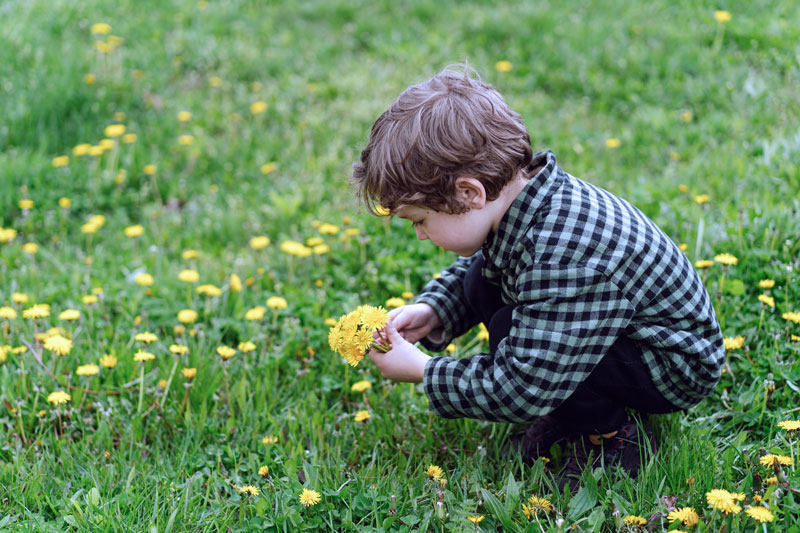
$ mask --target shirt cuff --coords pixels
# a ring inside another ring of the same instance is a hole
[[[453,408],[453,399],[446,399],[453,394],[447,384],[453,378],[452,373],[452,365],[448,365],[455,360],[450,357],[431,357],[425,364],[423,375],[423,388],[428,400],[429,408],[432,413],[443,418],[459,418],[465,416]]]

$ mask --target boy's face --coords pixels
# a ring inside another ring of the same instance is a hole
[[[436,211],[426,207],[412,206],[404,206],[397,210],[396,216],[410,220],[414,225],[418,239],[423,240],[429,239],[437,246],[465,257],[471,256],[479,250],[492,228],[494,220],[488,210],[477,208],[461,214],[452,214]]]

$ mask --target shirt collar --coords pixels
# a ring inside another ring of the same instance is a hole
[[[484,261],[484,276],[492,278],[499,274],[498,270],[506,268],[510,262],[513,250],[528,229],[537,211],[548,197],[558,181],[556,158],[553,152],[548,150],[534,155],[529,168],[544,165],[528,182],[512,203],[499,223],[497,231],[490,233],[482,246]]]

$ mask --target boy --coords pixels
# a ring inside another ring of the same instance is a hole
[[[585,466],[617,465],[636,477],[645,453],[653,449],[651,433],[627,413],[628,408],[641,413],[665,413],[691,407],[710,394],[718,380],[724,358],[722,336],[706,289],[688,259],[650,219],[623,199],[563,172],[550,151],[533,155],[529,135],[518,114],[509,108],[496,90],[472,76],[467,66],[462,73],[449,67],[425,83],[407,88],[373,126],[368,144],[354,168],[353,182],[359,196],[374,214],[378,203],[392,214],[412,221],[418,237],[461,256],[426,286],[415,303],[394,310],[384,335],[393,347],[388,353],[369,352],[384,377],[400,381],[423,382],[431,411],[446,418],[463,417],[533,424],[509,443],[528,461],[569,437],[574,439],[575,453],[567,462],[560,482],[575,487]],[[490,352],[460,359],[427,356],[412,344],[418,342],[436,352],[481,321],[489,331]]]

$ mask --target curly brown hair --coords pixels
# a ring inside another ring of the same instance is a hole
[[[388,109],[373,124],[368,144],[361,154],[360,162],[354,163],[352,182],[358,196],[373,214],[386,214],[376,209],[379,205],[393,213],[402,206],[414,205],[454,214],[465,212],[469,209],[455,198],[455,180],[462,176],[477,178],[483,185],[489,201],[496,199],[502,188],[530,163],[532,156],[530,136],[519,115],[508,106],[498,91],[480,80],[475,71],[465,64],[449,66],[426,82],[407,88]]]

